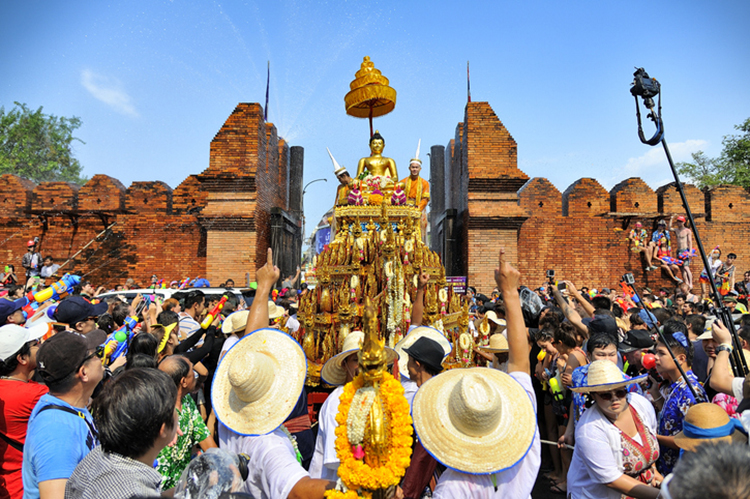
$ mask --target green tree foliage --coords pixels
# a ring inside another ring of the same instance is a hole
[[[717,158],[707,158],[702,150],[692,154],[693,162],[677,162],[677,168],[679,173],[689,178],[700,188],[708,187],[721,184],[732,184],[741,186],[746,189],[750,188],[750,117],[743,123],[734,128],[744,133],[740,135],[731,135],[725,136],[722,142],[724,147],[721,155]]]
[[[35,182],[52,181],[67,181],[81,185],[88,179],[81,176],[82,167],[77,159],[73,156],[72,145],[73,141],[84,142],[73,136],[73,132],[82,125],[79,117],[68,118],[44,114],[41,107],[35,111],[30,110],[25,104],[15,102],[15,107],[6,113],[5,108],[0,106],[0,174],[11,173]]]

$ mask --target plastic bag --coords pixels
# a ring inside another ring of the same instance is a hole
[[[184,471],[175,488],[174,499],[219,499],[226,492],[238,492],[242,488],[247,477],[247,460],[244,455],[232,454],[218,448],[211,448],[191,461]]]

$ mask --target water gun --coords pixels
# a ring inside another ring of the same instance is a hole
[[[620,284],[623,291],[623,294],[626,299],[632,299],[633,294],[631,288],[625,281],[621,281]]]
[[[75,286],[79,284],[81,280],[81,277],[76,275],[65,274],[59,281],[54,283],[46,289],[38,292],[34,294],[34,300],[41,304],[49,299],[60,300],[68,296]]]
[[[187,286],[190,281],[190,278],[188,277],[181,281],[180,282],[178,287],[179,289],[183,289]]]
[[[552,376],[549,380],[550,391],[552,394],[554,399],[558,402],[564,402],[564,396],[560,387],[557,379]]]
[[[104,353],[103,362],[107,362],[107,359],[114,360],[120,356],[126,354],[129,340],[133,337],[133,330],[137,324],[137,316],[130,316],[125,319],[123,326],[112,333],[110,335],[104,342]]]
[[[34,299],[34,291],[30,290],[24,297],[26,301],[24,306],[21,309],[24,315],[24,318],[27,319],[35,314],[41,304]]]
[[[211,325],[218,315],[223,308],[228,298],[225,294],[220,300],[211,310],[204,319],[201,324],[201,329],[206,329],[211,326]]]
[[[643,367],[648,371],[649,375],[655,379],[659,384],[664,380],[658,372],[655,367],[655,358],[654,354],[650,353],[642,353],[641,362]],[[650,385],[650,379],[649,382]]]

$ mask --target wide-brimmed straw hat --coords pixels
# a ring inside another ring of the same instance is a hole
[[[503,332],[506,328],[506,321],[503,319],[498,318],[498,317],[495,311],[490,310],[486,312],[485,317],[486,315],[487,319],[493,322],[497,325],[501,328],[497,331],[499,332]]]
[[[273,301],[269,300],[268,303],[268,313],[269,319],[275,319],[282,316],[285,312],[283,307],[277,306]]]
[[[249,314],[249,310],[241,310],[233,313],[226,317],[222,325],[222,332],[228,335],[245,329],[247,324]]]
[[[683,421],[683,430],[674,436],[675,444],[682,449],[689,451],[695,451],[697,446],[706,443],[726,442],[731,443],[747,443],[747,436],[740,430],[744,428],[739,420],[730,418],[721,406],[711,403],[699,403],[690,407]]]
[[[425,449],[438,461],[446,466],[465,473],[478,474],[494,473],[512,467],[524,457],[532,445],[536,430],[536,416],[530,398],[522,386],[509,375],[493,369],[481,368],[452,369],[433,377],[420,387],[413,400],[412,413],[416,433]]]
[[[413,329],[400,341],[395,345],[395,349],[399,357],[399,371],[401,375],[407,378],[409,377],[407,364],[408,364],[409,355],[403,349],[411,347],[420,337],[426,337],[438,343],[443,349],[445,353],[443,360],[451,353],[451,344],[441,332],[434,328],[426,326],[420,326]]]
[[[598,360],[591,363],[589,366],[587,378],[587,384],[583,386],[570,388],[572,391],[582,393],[610,391],[633,383],[637,383],[643,380],[648,376],[645,374],[637,377],[629,378],[618,368],[616,364],[608,360]]]
[[[281,425],[291,413],[301,394],[307,373],[307,363],[301,345],[290,336],[273,328],[264,328],[252,332],[230,348],[218,365],[212,387],[212,403],[219,421],[236,433],[243,435],[261,435],[269,433]]]
[[[495,334],[490,337],[488,346],[479,346],[476,348],[487,352],[496,353],[501,353],[509,351],[509,346],[507,340],[501,332],[500,334]]]
[[[327,361],[321,370],[321,378],[327,383],[331,385],[343,385],[346,381],[346,372],[343,366],[344,362],[348,356],[359,351],[364,339],[364,333],[361,331],[353,331],[346,336],[343,343],[341,352]],[[395,350],[384,346],[387,358],[387,363],[390,364],[395,361],[398,355]]]

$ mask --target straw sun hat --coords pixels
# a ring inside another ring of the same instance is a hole
[[[233,313],[226,317],[222,325],[222,332],[227,335],[240,331],[245,329],[247,324],[249,314],[249,310],[241,310]]]
[[[616,364],[608,360],[598,360],[591,363],[589,366],[587,378],[587,385],[571,388],[572,391],[581,393],[600,392],[604,392],[614,390],[633,383],[637,383],[647,378],[646,374],[628,379],[619,369]]]
[[[698,403],[689,408],[683,422],[683,430],[674,436],[675,444],[682,449],[689,451],[695,451],[697,446],[706,443],[725,442],[730,443],[747,443],[747,436],[739,430],[743,428],[740,420],[730,418],[721,406],[711,403]]]
[[[276,329],[264,328],[255,331],[244,337],[229,349],[218,365],[212,387],[212,402],[218,420],[236,433],[243,435],[261,435],[273,431],[290,415],[300,396],[307,373],[307,363],[301,346],[290,336]]]
[[[495,334],[490,337],[488,346],[478,346],[477,348],[484,351],[494,353],[503,353],[509,351],[509,346],[507,340],[504,335],[500,333],[501,334]]]
[[[327,383],[331,385],[343,385],[346,381],[346,372],[343,366],[344,362],[348,356],[360,350],[365,334],[361,331],[353,331],[345,337],[342,347],[341,352],[327,361],[321,370],[321,378]],[[392,348],[385,347],[387,358],[387,363],[390,364],[395,361],[398,355]]]
[[[536,416],[530,398],[521,385],[509,375],[496,370],[484,368],[467,368],[450,370],[433,377],[420,387],[414,398],[412,412],[415,429],[420,441],[427,451],[445,466],[464,472],[475,474],[495,473],[511,467],[525,456],[533,442],[536,430]]]
[[[451,352],[451,344],[441,332],[431,327],[425,326],[419,326],[410,331],[404,338],[395,345],[395,349],[399,357],[399,371],[401,375],[407,378],[409,377],[408,368],[407,366],[409,357],[404,349],[411,347],[419,338],[426,337],[438,343],[443,348],[444,352],[443,361]]]

